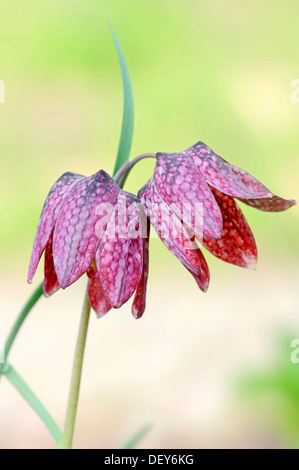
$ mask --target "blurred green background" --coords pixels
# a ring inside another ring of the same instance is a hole
[[[135,100],[135,125],[132,157],[144,152],[179,151],[201,140],[230,162],[252,173],[274,192],[283,197],[298,199],[298,146],[299,104],[291,101],[291,82],[298,78],[298,1],[174,0],[74,0],[30,1],[13,0],[0,3],[0,78],[5,84],[5,103],[0,105],[1,287],[0,338],[4,338],[18,310],[33,289],[25,283],[27,266],[37,223],[43,202],[52,183],[66,170],[90,175],[101,168],[112,172],[118,144],[122,113],[122,88],[117,58],[106,19],[112,23],[128,62]],[[239,392],[238,377],[261,368],[273,368],[280,349],[279,334],[298,339],[298,235],[299,223],[297,207],[281,214],[269,214],[242,207],[255,234],[260,253],[258,272],[247,271],[227,265],[207,254],[212,276],[211,287],[207,295],[199,293],[190,276],[156,239],[151,241],[151,265],[147,310],[143,319],[137,322],[131,319],[128,306],[91,325],[85,368],[75,445],[87,447],[117,447],[147,421],[154,425],[141,447],[261,447],[294,446],[294,435],[299,433],[285,415],[299,405],[299,392],[291,395],[292,405],[275,416],[276,405],[288,400],[288,389],[275,393],[275,384],[269,387],[263,420],[254,403]],[[78,284],[40,303],[23,329],[11,359],[62,424],[81,299],[86,281],[82,279]],[[38,420],[4,380],[0,390],[0,447],[50,447],[51,441]],[[134,192],[150,178],[153,162],[144,162],[135,167],[128,180],[127,188]],[[291,364],[287,344],[278,370],[291,369],[295,382],[299,379],[299,365]]]

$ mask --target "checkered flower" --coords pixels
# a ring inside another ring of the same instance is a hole
[[[157,153],[154,174],[145,186],[138,193],[139,198],[150,221],[165,245],[182,263],[194,277],[201,290],[206,291],[209,284],[209,268],[195,240],[197,240],[214,255],[224,261],[243,267],[253,267],[257,261],[257,249],[254,237],[235,199],[263,211],[276,212],[283,211],[294,205],[296,201],[283,199],[275,195],[261,183],[248,173],[232,165],[216,154],[205,143],[199,142],[181,153]]]
[[[44,295],[51,295],[60,288],[67,288],[86,272],[90,279],[88,290],[91,305],[100,316],[106,313],[112,308],[119,308],[135,293],[132,310],[135,317],[140,317],[144,311],[148,268],[148,241],[147,220],[136,196],[120,189],[114,180],[105,171],[101,170],[89,177],[71,173],[65,173],[53,185],[45,201],[40,218],[34,242],[28,275],[28,283],[32,280],[43,252],[45,252],[44,275]]]

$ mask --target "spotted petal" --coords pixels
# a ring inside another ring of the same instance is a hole
[[[209,268],[205,259],[200,249],[198,247],[197,252],[197,254],[199,259],[200,265],[200,274],[196,274],[193,272],[189,270],[190,274],[191,273],[195,280],[198,286],[203,292],[207,292],[209,286],[210,276]]]
[[[119,308],[130,298],[136,289],[142,274],[143,262],[143,242],[136,228],[140,222],[140,207],[138,199],[134,196],[124,191],[120,191],[117,203],[108,221],[107,228],[100,241],[99,247],[96,253],[96,263],[105,296],[113,308]]]
[[[223,229],[221,238],[216,240],[203,238],[203,246],[207,249],[214,255],[224,261],[243,267],[252,267],[256,265],[257,261],[257,247],[252,233],[243,215],[241,210],[238,206],[233,198],[213,189],[213,193],[222,213],[223,221]]]
[[[209,187],[204,178],[198,170],[192,160],[181,154],[169,154],[157,153],[157,161],[154,173],[154,181],[157,190],[161,198],[192,231],[201,239],[203,235],[210,238],[220,238],[222,229],[222,217],[219,209]]]
[[[65,194],[70,188],[78,179],[83,178],[82,175],[69,172],[62,175],[53,185],[45,201],[39,221],[35,238],[30,263],[28,273],[28,282],[31,283],[37,268],[38,263],[53,230],[54,226],[62,200]]]
[[[43,291],[45,296],[49,296],[56,292],[60,287],[57,277],[54,265],[52,250],[53,231],[47,244],[45,250],[44,273],[44,278]]]
[[[54,262],[58,279],[62,288],[65,288],[77,280],[90,266],[95,256],[100,240],[96,231],[97,224],[103,217],[108,218],[113,209],[113,205],[117,199],[119,188],[110,176],[102,170],[89,177],[82,178],[75,183],[69,190],[60,207],[54,231],[53,246],[53,250]]]
[[[106,314],[112,308],[110,304],[106,298],[104,293],[97,270],[92,266],[87,270],[87,274],[90,279],[88,286],[88,293],[90,301],[92,307],[95,311],[100,317]]]
[[[148,183],[139,191],[138,195],[146,214],[158,235],[170,252],[176,256],[179,260],[195,278],[199,286],[203,291],[207,290],[209,282],[209,274],[208,269],[202,254],[195,241],[193,235],[177,216],[172,212],[159,195],[156,189],[153,179],[150,179]]]
[[[239,198],[242,202],[250,206],[262,211],[271,212],[280,212],[284,211],[288,209],[294,205],[296,205],[296,200],[287,200],[279,197],[275,195],[271,197],[260,199],[243,199]]]
[[[142,316],[145,310],[146,304],[146,292],[148,275],[149,255],[149,245],[150,225],[147,220],[147,236],[143,238],[143,268],[141,277],[137,287],[134,299],[132,306],[132,313],[135,318],[138,319]]]
[[[202,142],[199,142],[181,153],[189,157],[190,157],[206,180],[211,186],[228,195],[235,197],[249,199],[256,198],[263,198],[271,196],[273,194],[267,188],[250,174],[239,168],[230,164],[225,160],[213,152],[207,145]]]

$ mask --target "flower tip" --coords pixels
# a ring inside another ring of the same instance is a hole
[[[58,281],[60,286],[63,290],[70,286],[73,283],[68,281],[63,280],[60,282],[59,278]]]
[[[256,263],[254,264],[253,264],[249,266],[248,267],[253,270],[257,270],[257,263]]]
[[[204,283],[200,282],[197,281],[198,286],[203,293],[206,293],[208,291],[209,285],[209,279],[208,281]]]
[[[137,308],[137,306],[135,307],[133,303],[131,311],[133,316],[136,320],[140,319],[142,317],[145,310],[145,303],[142,308]]]
[[[244,258],[244,260],[246,264],[246,268],[254,270],[258,269],[257,268],[257,259],[255,258]]]
[[[96,317],[97,319],[101,319],[106,315],[102,314],[96,312]]]

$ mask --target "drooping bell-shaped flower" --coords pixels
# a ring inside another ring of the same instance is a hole
[[[91,305],[99,315],[105,314],[112,308],[119,308],[136,292],[132,310],[135,317],[140,317],[144,311],[148,265],[148,245],[147,220],[136,196],[120,189],[114,180],[105,171],[101,170],[90,177],[65,172],[53,185],[46,199],[39,222],[33,248],[28,275],[28,282],[32,282],[33,277],[42,254],[45,250],[45,264],[44,291],[45,295],[51,295],[60,287],[65,288],[71,285],[86,272],[90,279],[88,288]]]
[[[273,212],[284,211],[296,203],[292,200],[285,200],[275,195],[261,183],[248,173],[228,163],[202,142],[199,142],[181,153],[157,153],[154,174],[145,186],[138,193],[139,198],[149,219],[165,245],[182,263],[191,273],[202,290],[207,291],[209,280],[209,270],[202,254],[195,241],[196,239],[213,254],[224,261],[243,267],[253,267],[257,261],[257,249],[253,235],[243,215],[234,198],[260,210]]]

